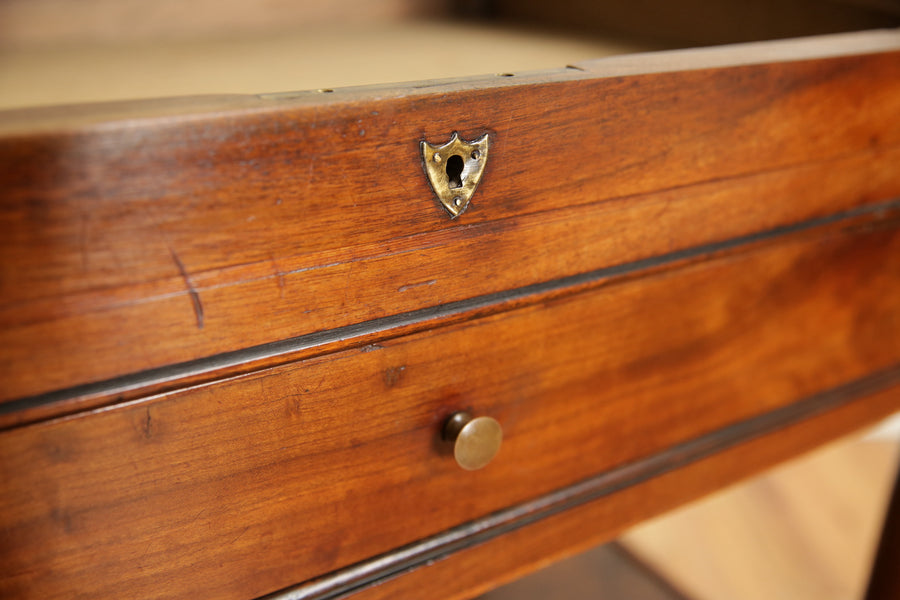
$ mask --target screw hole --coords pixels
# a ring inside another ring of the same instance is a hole
[[[462,172],[464,167],[464,163],[462,157],[458,155],[453,155],[447,160],[446,167],[446,175],[447,173],[450,188],[458,188],[462,187]]]
[[[471,158],[474,160],[478,160],[480,157],[480,152],[477,150],[473,150],[471,154]]]
[[[454,205],[458,207],[461,205],[462,201],[461,197],[457,196],[453,199],[453,201]]]

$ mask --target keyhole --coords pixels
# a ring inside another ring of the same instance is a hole
[[[446,167],[446,173],[448,177],[450,188],[458,188],[462,187],[462,172],[464,167],[464,163],[462,157],[458,155],[453,155],[447,160]]]

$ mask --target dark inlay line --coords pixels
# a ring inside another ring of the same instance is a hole
[[[334,600],[445,558],[454,553],[484,543],[507,533],[686,466],[760,437],[848,404],[862,397],[900,385],[900,363],[890,368],[814,395],[792,404],[674,446],[653,456],[628,464],[517,506],[502,510],[374,558],[334,572],[319,579],[265,596],[258,600]]]
[[[738,237],[684,249],[665,254],[602,268],[579,274],[398,314],[255,346],[138,372],[105,380],[0,403],[0,416],[86,396],[111,395],[186,378],[332,343],[383,332],[396,328],[485,308],[493,305],[591,283],[612,277],[626,275],[684,260],[736,248],[745,245],[848,220],[857,217],[900,209],[900,199],[879,203]]]

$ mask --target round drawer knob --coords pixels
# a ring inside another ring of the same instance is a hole
[[[444,439],[454,444],[454,456],[459,466],[467,470],[475,470],[483,468],[495,457],[501,446],[503,435],[502,429],[498,421],[490,417],[480,417],[474,418],[466,412],[457,412],[450,416],[444,427],[443,434]]]

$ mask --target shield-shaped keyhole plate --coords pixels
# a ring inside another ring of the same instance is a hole
[[[422,152],[425,172],[431,186],[441,203],[454,219],[465,211],[482,177],[488,156],[489,136],[485,134],[473,141],[462,140],[455,131],[448,142],[440,146],[435,146],[423,140],[420,145]]]

